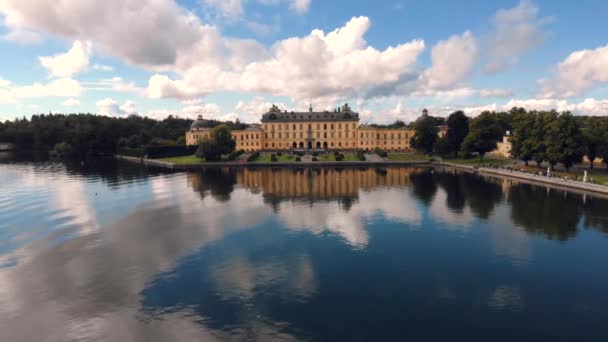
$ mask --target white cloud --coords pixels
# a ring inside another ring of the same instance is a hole
[[[18,86],[14,85],[8,81],[4,81],[0,87],[0,103],[15,103],[17,99],[28,98],[51,97],[78,97],[81,92],[81,87],[78,82],[70,78],[59,78],[44,84],[40,83],[36,83],[32,85],[24,86]]]
[[[89,42],[75,41],[72,46],[67,52],[51,56],[39,57],[40,64],[45,68],[49,70],[53,76],[60,77],[70,77],[79,72],[86,70],[89,64],[89,58],[91,51],[91,43]]]
[[[430,89],[445,90],[451,88],[470,74],[474,67],[477,55],[477,43],[475,38],[469,30],[460,35],[453,35],[449,39],[439,42],[432,48],[431,55],[432,65],[421,76],[424,85]]]
[[[243,4],[244,0],[202,0],[203,4],[207,6],[215,9],[223,15],[236,17],[240,16],[244,13]]]
[[[538,18],[539,8],[528,1],[525,0],[520,2],[517,6],[509,9],[501,9],[497,12],[492,21],[495,27],[495,30],[487,47],[487,51],[489,60],[485,68],[486,73],[494,73],[505,69],[517,63],[521,55],[534,49],[541,45],[546,38],[547,34],[541,31],[541,27],[548,19]]]
[[[38,33],[29,30],[23,29],[12,29],[6,34],[1,38],[5,40],[22,44],[35,44],[40,43],[42,39]]]
[[[80,105],[80,101],[77,99],[71,98],[61,103],[65,106],[71,107],[75,106],[79,106]]]
[[[93,67],[94,70],[105,71],[113,71],[113,67],[108,65],[104,65],[97,64],[93,65]]]
[[[582,115],[588,115],[603,116],[608,115],[608,99],[602,99],[588,98],[578,102],[571,102],[565,99],[546,99],[513,99],[503,104],[494,104],[479,106],[462,106],[460,109],[471,115],[476,115],[484,111],[507,111],[514,107],[522,107],[528,110],[550,110],[554,109],[560,112],[565,111],[569,111],[575,114]]]
[[[149,78],[148,95],[153,98],[174,97],[182,100],[200,97],[216,91],[238,91],[267,93],[280,96],[287,96],[293,99],[316,98],[327,96],[351,97],[370,88],[399,81],[402,76],[412,72],[418,56],[424,48],[424,41],[416,40],[380,51],[366,44],[363,36],[370,26],[370,20],[364,16],[352,19],[342,27],[326,34],[320,30],[313,30],[308,36],[291,38],[277,42],[268,53],[266,58],[252,63],[239,63],[240,67],[222,68],[218,65],[200,62],[195,66],[185,71],[182,79],[174,80],[165,75],[157,74]]]
[[[137,109],[136,111],[135,104],[131,101],[126,101],[123,105],[119,105],[116,101],[110,98],[106,98],[95,103],[98,108],[98,115],[115,116],[123,116],[128,115],[137,114]]]
[[[311,0],[291,0],[291,3],[290,8],[294,11],[298,13],[304,13],[308,12],[309,9],[311,4]]]
[[[608,83],[608,45],[591,50],[581,50],[571,53],[565,60],[558,64],[553,79],[547,81],[541,82],[541,91],[543,97],[563,96],[566,97],[581,95],[587,90],[599,85]]]
[[[140,95],[145,93],[145,91],[139,87],[133,82],[128,82],[124,81],[121,77],[114,77],[93,81],[88,81],[82,83],[86,90],[101,91],[133,92]]]

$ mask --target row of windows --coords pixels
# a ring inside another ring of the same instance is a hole
[[[277,127],[279,131],[282,130],[283,125],[281,124],[270,124],[270,130],[274,130],[275,126]],[[300,131],[304,129],[304,125],[300,123],[299,126],[295,124],[291,125],[292,129],[295,130],[299,127]],[[326,130],[328,129],[328,124],[323,124],[323,129]],[[317,123],[316,125],[316,129],[321,129],[321,124]],[[342,129],[342,123],[338,123],[337,125],[338,129]],[[285,124],[285,130],[289,130],[290,126],[289,124]],[[310,124],[307,124],[307,129],[312,129],[312,124],[308,123]],[[334,124],[330,124],[329,127],[332,131],[334,128]],[[356,123],[352,123],[352,129],[356,129]],[[345,123],[344,126],[347,130],[349,127],[347,123]]]
[[[373,139],[373,133],[365,132],[367,133],[361,133],[360,137],[363,138],[370,138],[370,135]],[[395,139],[395,133],[390,133],[390,139]],[[381,139],[381,134],[379,133],[376,134],[376,139]],[[404,137],[405,139],[409,139],[409,134],[405,132]],[[388,136],[387,133],[384,133],[383,136],[384,139],[387,139]],[[397,133],[397,139],[401,139],[401,133]]]
[[[241,134],[236,136],[236,141],[240,137],[241,140],[246,140],[251,138],[252,139],[259,139],[259,134]]]

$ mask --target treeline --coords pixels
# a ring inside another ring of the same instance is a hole
[[[602,158],[604,163],[608,163],[608,117],[573,116],[570,112],[544,111],[527,111],[522,108],[514,108],[507,112],[484,112],[474,118],[467,117],[462,111],[453,112],[445,121],[448,128],[446,135],[439,137],[435,118],[430,116],[421,118],[414,123],[415,135],[411,141],[412,147],[427,154],[431,153],[445,157],[481,157],[497,148],[497,142],[501,141],[507,131],[511,131],[512,156],[525,162],[534,161],[539,165],[543,162],[549,163],[552,167],[561,162],[566,169],[581,162],[586,155],[593,162],[597,158]]]
[[[64,151],[75,157],[81,158],[91,154],[107,154],[114,153],[118,147],[139,148],[148,146],[177,145],[185,145],[185,133],[192,124],[192,120],[169,116],[161,121],[134,115],[123,118],[110,117],[91,114],[41,114],[33,115],[30,120],[23,118],[12,121],[0,122],[0,141],[14,143],[17,149],[24,150],[52,150],[57,147],[58,151]],[[225,123],[232,129],[242,129],[248,126],[237,121]],[[214,120],[205,120],[205,126],[214,127],[224,123]]]

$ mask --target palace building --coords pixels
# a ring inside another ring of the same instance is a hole
[[[371,150],[378,148],[389,151],[411,151],[409,141],[414,134],[414,130],[403,128],[380,128],[359,124],[359,114],[351,110],[350,106],[345,105],[332,111],[314,112],[311,107],[308,112],[281,111],[277,106],[273,105],[268,112],[262,115],[261,125],[255,125],[243,130],[233,130],[232,134],[236,142],[236,150],[242,149],[246,151],[305,150]],[[199,116],[186,134],[186,144],[195,146],[201,140],[209,136],[211,129],[204,127],[204,120]]]

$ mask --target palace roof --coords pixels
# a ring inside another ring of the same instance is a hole
[[[274,122],[293,122],[316,121],[346,121],[359,122],[359,114],[351,110],[347,103],[344,106],[333,111],[314,112],[311,107],[308,112],[291,112],[279,110],[277,106],[273,105],[267,113],[263,114],[261,122],[265,123]]]

